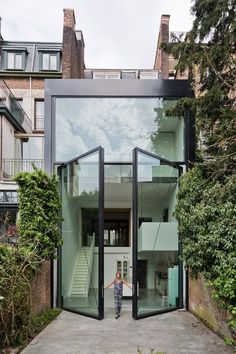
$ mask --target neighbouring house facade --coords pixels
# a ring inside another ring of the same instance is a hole
[[[174,80],[173,60],[161,51],[160,43],[169,40],[169,16],[162,16],[154,68],[141,70],[131,69],[87,69],[84,60],[84,41],[82,31],[75,31],[75,19],[73,9],[64,9],[63,43],[48,43],[0,42],[1,58],[0,77],[6,82],[1,85],[7,88],[24,116],[24,120],[7,106],[8,99],[1,98],[2,125],[4,129],[1,140],[6,150],[1,155],[1,178],[2,208],[11,207],[17,209],[16,186],[11,179],[16,171],[27,170],[34,160],[38,166],[42,166],[49,172],[58,171],[62,201],[62,231],[63,245],[59,252],[59,257],[53,269],[53,303],[75,312],[102,319],[106,305],[104,286],[110,282],[116,271],[121,272],[123,278],[133,285],[133,290],[125,289],[124,296],[132,299],[132,312],[135,319],[185,307],[188,300],[187,279],[179,258],[181,251],[181,241],[178,236],[177,223],[173,214],[175,208],[179,177],[194,160],[194,118],[188,111],[183,119],[167,116],[166,112],[179,98],[193,95],[188,80]],[[4,141],[7,131],[11,132],[11,149]]]

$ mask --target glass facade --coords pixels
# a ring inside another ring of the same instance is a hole
[[[175,102],[175,100],[159,98],[144,98],[140,97],[134,98],[108,98],[58,97],[56,100],[56,151],[56,161],[66,161],[94,148],[101,145],[105,151],[105,161],[132,161],[132,149],[137,146],[172,161],[184,161],[184,121],[175,117],[167,117],[166,112]]]
[[[59,173],[61,184],[62,206],[62,214],[63,218],[62,227],[62,237],[63,241],[62,254],[62,295],[64,308],[99,318],[99,258],[95,256],[95,239],[99,238],[99,202],[100,191],[99,184],[99,168],[100,154],[98,149],[96,151],[74,161],[59,169]],[[93,210],[93,223],[89,229],[87,215],[84,211],[90,211]],[[84,235],[84,229],[88,230]]]
[[[80,313],[100,318],[105,301],[105,313],[113,310],[113,299],[111,289],[105,289],[117,270],[122,272],[122,276],[133,286],[132,290],[124,287],[123,295],[132,298],[133,315],[135,319],[182,307],[183,298],[182,283],[182,266],[179,260],[179,242],[177,230],[177,222],[173,216],[176,203],[177,186],[181,166],[191,160],[191,148],[192,121],[168,116],[167,111],[175,104],[179,97],[191,95],[188,83],[183,80],[141,80],[86,80],[48,80],[47,87],[46,111],[50,112],[45,131],[46,141],[45,145],[50,152],[46,158],[49,167],[55,162],[69,162],[59,167],[62,198],[62,234],[63,242],[61,263],[62,281],[61,294],[64,307]],[[97,151],[104,148],[104,159],[100,160],[98,154],[90,155],[89,150]],[[87,269],[87,274],[77,273],[79,269]]]
[[[137,181],[136,179],[137,192],[136,218],[137,226],[137,316],[147,315],[154,312],[175,308],[179,306],[179,268],[178,243],[177,222],[173,215],[176,203],[177,182],[178,176],[178,169],[166,164],[162,160],[143,152],[137,151]]]

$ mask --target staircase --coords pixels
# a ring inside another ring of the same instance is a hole
[[[90,276],[93,262],[94,244],[94,238],[90,247],[80,247],[79,252],[77,260],[75,267],[74,274],[72,281],[71,293],[71,297],[87,297],[88,295],[90,284]]]

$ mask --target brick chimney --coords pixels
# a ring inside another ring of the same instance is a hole
[[[162,42],[163,43],[168,43],[169,41],[169,27],[170,15],[161,15],[161,20],[159,32],[157,46],[155,60],[154,65],[154,69],[160,71],[163,79],[168,79],[169,77],[169,55],[165,53],[161,47]]]
[[[62,79],[83,78],[84,76],[84,43],[83,38],[82,31],[75,31],[75,23],[76,25],[75,17],[73,9],[64,9],[64,13],[63,36],[62,61]]]
[[[1,29],[2,19],[0,16],[0,40],[3,40]]]

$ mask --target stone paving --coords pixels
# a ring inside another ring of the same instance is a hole
[[[154,349],[153,354],[155,354],[159,351],[168,354],[227,354],[233,353],[233,349],[226,346],[223,340],[210,330],[194,316],[190,313],[185,311],[176,311],[135,321],[131,316],[131,309],[125,305],[120,318],[116,320],[111,308],[105,310],[105,319],[100,321],[64,311],[41,332],[22,352],[22,354],[107,354],[150,354],[152,349]]]

